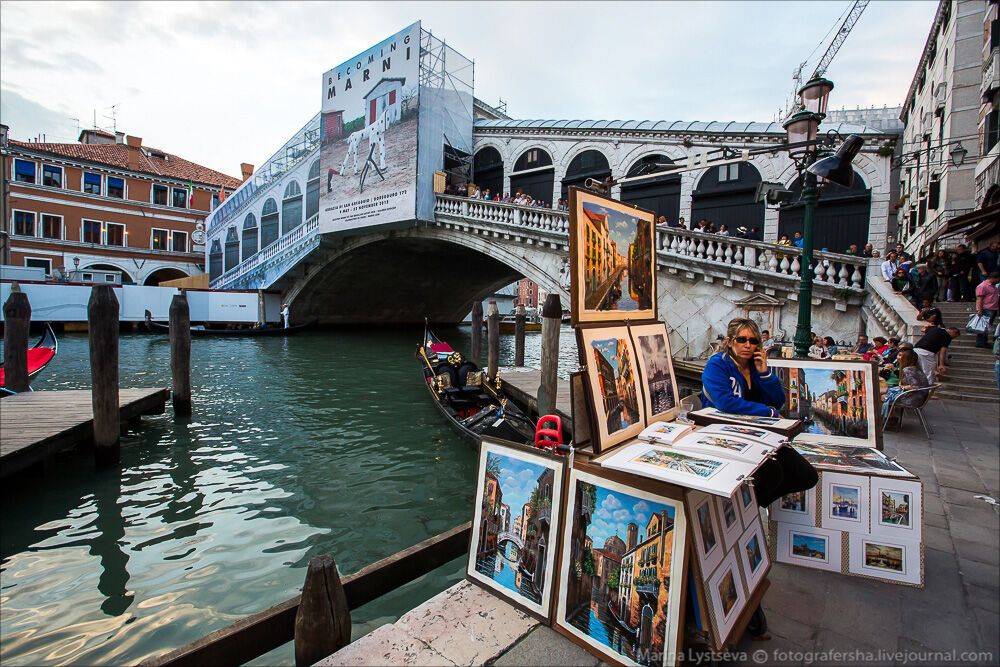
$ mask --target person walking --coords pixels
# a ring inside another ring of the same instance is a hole
[[[948,254],[945,250],[939,249],[929,263],[929,270],[937,277],[938,287],[937,301],[943,301],[947,300],[947,295],[951,266]]]
[[[977,333],[976,340],[976,347],[983,348],[988,348],[987,340],[989,329],[1000,307],[1000,292],[998,292],[997,284],[1000,280],[1000,271],[993,271],[987,277],[975,290],[976,300],[975,305],[977,314],[988,318],[987,326],[982,333]]]
[[[921,368],[931,384],[935,382],[936,374],[944,374],[947,370],[947,351],[952,340],[960,335],[959,329],[952,327],[945,329],[938,326],[931,326],[914,346],[914,350],[918,356]]]

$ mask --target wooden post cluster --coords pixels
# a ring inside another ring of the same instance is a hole
[[[191,351],[190,315],[189,306],[185,293],[182,289],[178,294],[174,295],[169,310],[169,337],[171,361],[172,387],[172,399],[175,416],[188,417],[192,415],[190,355]]]
[[[346,594],[332,555],[323,555],[310,560],[299,606],[295,617],[294,638],[295,659],[297,667],[312,665],[350,643],[351,637],[351,616]]]
[[[473,304],[471,317],[472,321],[471,338],[471,347],[470,352],[472,361],[479,365],[481,356],[483,321],[483,309],[481,300],[477,299]]]
[[[515,339],[514,366],[518,367],[522,367],[524,363],[525,333],[526,317],[526,311],[523,304],[518,304],[515,309]]]
[[[555,413],[557,390],[557,375],[562,308],[558,294],[550,293],[546,298],[542,312],[541,382],[537,395],[538,417]]]
[[[27,363],[27,355],[31,310],[27,296],[16,282],[11,285],[11,292],[3,307],[5,327],[4,334],[4,384],[6,389],[15,392],[22,392],[29,390],[29,379]]]
[[[110,284],[93,286],[88,308],[89,343],[92,382],[93,434],[96,462],[101,463],[115,463],[120,457],[119,392],[119,303]]]
[[[495,380],[497,376],[499,364],[499,345],[500,341],[499,326],[500,316],[498,307],[496,301],[490,301],[488,305],[487,325],[488,337],[488,375],[491,380]]]

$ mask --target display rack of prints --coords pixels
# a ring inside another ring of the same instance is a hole
[[[694,428],[690,425],[674,422],[668,422],[660,421],[652,424],[641,432],[638,437],[641,440],[663,444],[670,444],[679,438],[689,433]]]
[[[844,444],[830,444],[807,441],[803,442],[796,438],[792,443],[793,448],[815,467],[823,470],[895,477],[913,478],[914,476],[893,459],[891,459],[881,451],[873,447]]]
[[[865,535],[870,534],[870,485],[868,476],[824,472],[821,477],[821,498],[820,527]]]
[[[749,463],[755,468],[776,451],[773,447],[763,444],[759,441],[728,435],[709,433],[700,430],[689,434],[674,442],[671,447],[679,451],[728,458]]]
[[[572,325],[576,326],[582,323],[654,320],[657,316],[656,286],[655,227],[653,213],[582,189],[570,188],[570,208],[569,215]]]
[[[715,424],[734,424],[764,429],[778,434],[787,439],[795,437],[802,429],[802,421],[784,418],[726,413],[710,407],[688,412],[688,418],[696,424],[703,426],[709,426]]]
[[[717,423],[702,428],[698,433],[705,434],[716,434],[726,436],[732,436],[754,440],[771,447],[777,447],[788,441],[778,433],[755,427],[724,423]]]
[[[559,546],[556,597],[553,625],[561,633],[610,664],[672,666],[680,649],[686,577],[687,525],[686,512],[680,489],[577,462],[569,472],[563,505],[565,520]]]
[[[564,459],[517,443],[484,439],[480,444],[475,507],[467,568],[467,579],[498,595],[519,608],[548,623],[551,617],[553,583],[556,570],[556,543],[559,533],[565,476]]]
[[[665,323],[658,322],[653,324],[637,325],[633,324],[629,328],[635,347],[638,365],[644,386],[646,423],[675,419],[679,412],[679,395],[672,360],[669,338]]]
[[[796,442],[862,446],[882,448],[879,425],[881,401],[879,397],[878,368],[874,362],[803,359],[773,359],[768,362],[784,389],[785,401],[780,411],[782,418],[802,420],[805,429],[795,438]]]
[[[754,591],[766,574],[770,566],[770,560],[764,535],[763,525],[758,516],[754,522],[750,523],[738,540],[737,550],[744,575],[748,593]]]
[[[776,522],[772,524],[772,541],[775,551],[775,561],[840,573],[843,565],[843,548],[844,532],[802,525]]]
[[[796,492],[784,495],[773,502],[769,508],[769,516],[771,521],[800,525],[813,526],[818,525],[816,500],[817,496],[817,486],[808,490]]]
[[[734,502],[732,497],[728,497],[714,496],[713,499],[716,504],[717,515],[719,518],[726,550],[731,551],[735,549],[736,542],[743,532],[744,528],[742,517],[738,509],[738,505]]]

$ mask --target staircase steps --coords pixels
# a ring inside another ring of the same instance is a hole
[[[990,348],[983,349],[975,347],[975,335],[965,331],[965,325],[969,317],[974,311],[974,303],[968,302],[934,303],[941,311],[946,326],[952,326],[961,330],[961,335],[949,345],[948,373],[940,378],[941,386],[935,395],[942,398],[971,401],[1000,403],[1000,392],[997,388],[994,373],[994,358]]]

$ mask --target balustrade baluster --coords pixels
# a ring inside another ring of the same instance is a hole
[[[855,288],[862,288],[862,276],[858,266],[854,264],[853,271],[851,278],[851,286]]]
[[[818,282],[823,283],[826,272],[826,262],[821,262],[818,266],[815,272],[814,277],[814,282]]]
[[[675,236],[670,236],[669,252],[673,254],[678,254],[677,249],[678,248],[677,237]]]
[[[762,270],[772,270],[770,260],[774,257],[774,252],[770,250],[765,250],[761,252],[760,257],[759,268]]]
[[[839,281],[838,285],[842,287],[847,287],[849,274],[845,266],[842,262],[841,267],[839,274]]]
[[[787,256],[783,256],[779,266],[780,272],[784,274],[788,274],[790,265],[789,261]]]
[[[737,266],[744,266],[744,249],[742,245],[737,245],[735,252],[733,256],[733,263]],[[747,252],[746,257],[749,257],[749,255],[751,248],[746,248]]]
[[[718,242],[716,246],[715,257],[716,261],[722,263],[724,255],[723,246],[723,242]]]
[[[733,254],[733,248],[731,244],[727,244],[725,249],[724,260],[726,264],[732,264],[734,255]]]
[[[705,245],[703,239],[699,239],[696,248],[696,256],[703,259],[705,256]]]

